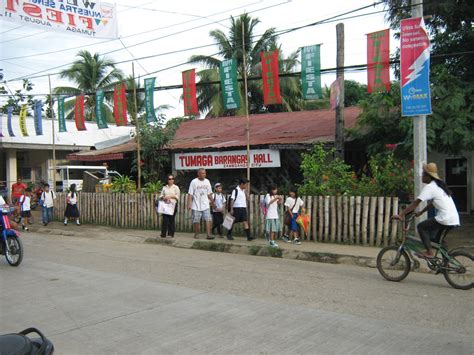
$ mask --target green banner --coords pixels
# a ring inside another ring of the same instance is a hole
[[[237,81],[237,62],[235,58],[232,59],[221,61],[220,68],[220,76],[223,99],[224,106],[227,110],[236,109],[240,108],[240,99],[238,86]]]
[[[104,109],[104,94],[103,90],[98,90],[96,93],[96,105],[95,109],[96,117],[96,122],[98,126],[99,129],[109,128],[108,127],[106,120]]]
[[[302,67],[301,74],[302,78],[303,98],[306,100],[313,100],[322,98],[321,80],[320,67],[320,45],[314,45],[312,46],[307,46],[302,48],[301,55],[301,61]]]
[[[155,79],[157,78],[147,78],[149,79],[145,79],[144,83],[145,87],[145,98],[146,116],[146,120],[148,123],[155,122],[157,119],[155,114],[154,103],[154,91]]]
[[[66,100],[62,97],[61,96],[58,100],[58,114],[59,128],[59,132],[65,132],[67,131],[65,117],[65,111],[64,100]]]

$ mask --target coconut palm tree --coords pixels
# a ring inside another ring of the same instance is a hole
[[[267,29],[257,40],[255,33],[256,26],[261,22],[256,18],[252,18],[249,14],[244,14],[237,18],[231,17],[228,35],[220,30],[211,30],[210,35],[215,42],[219,50],[218,54],[219,58],[211,56],[195,55],[190,58],[190,63],[203,64],[206,68],[197,73],[201,82],[219,81],[219,66],[222,60],[235,58],[237,62],[237,71],[238,77],[242,78],[245,70],[248,77],[261,76],[261,66],[260,53],[264,51],[270,51],[278,48],[274,28]],[[286,78],[281,81],[281,90],[284,96],[283,105],[273,105],[266,107],[263,103],[263,95],[260,82],[256,80],[248,81],[249,113],[280,111],[282,110],[289,111],[301,108],[301,92],[299,81],[295,78]],[[241,115],[245,113],[243,105],[243,84],[240,83],[241,109],[226,111],[222,102],[219,83],[197,87],[199,110],[211,117],[216,117],[224,115]],[[280,73],[291,72],[298,62],[296,52],[284,59],[280,50]],[[246,68],[243,64],[242,37],[242,26],[244,30],[244,44],[246,59]]]
[[[92,54],[86,50],[81,50],[77,55],[78,59],[68,68],[60,72],[60,78],[66,78],[75,83],[76,87],[56,87],[53,93],[75,96],[85,93],[85,114],[86,120],[93,120],[95,117],[95,92],[100,89],[105,90],[112,90],[114,85],[123,80],[123,74],[121,70],[115,67],[115,64],[110,60],[100,56],[98,53]],[[114,122],[110,102],[113,96],[108,94],[105,101],[105,113],[107,121]],[[72,118],[75,98],[70,96],[65,102],[66,118]]]

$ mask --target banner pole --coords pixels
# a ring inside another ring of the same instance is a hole
[[[134,105],[133,118],[135,122],[136,128],[136,132],[137,154],[137,175],[138,173],[137,182],[138,192],[142,191],[141,190],[141,151],[140,138],[139,125],[139,121],[137,113],[137,105],[136,88],[134,68],[134,62],[132,62],[132,67],[133,89],[133,101]]]
[[[52,94],[51,79],[49,74],[48,76],[49,83],[50,99],[51,116],[52,128],[52,137],[53,157],[53,190],[56,191],[56,158],[55,139],[55,131],[54,118],[54,114],[53,99]]]
[[[243,64],[244,88],[245,103],[246,121],[246,127],[247,149],[247,179],[249,180],[248,187],[248,193],[250,193],[250,124],[248,108],[248,91],[247,80],[246,65],[247,67],[246,60],[245,39],[244,28],[244,24],[241,18],[242,32],[242,42]]]

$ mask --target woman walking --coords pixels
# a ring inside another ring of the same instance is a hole
[[[67,225],[69,217],[75,219],[76,223],[76,225],[80,225],[79,219],[80,213],[79,215],[79,210],[77,206],[77,199],[76,184],[71,184],[70,188],[70,192],[67,195],[66,201],[67,203],[66,209],[64,215],[64,225]]]
[[[298,237],[298,225],[296,221],[298,217],[300,209],[304,204],[303,200],[297,196],[299,195],[294,187],[289,190],[289,196],[286,200],[284,205],[288,209],[284,212],[287,213],[291,216],[291,221],[289,226],[290,232],[290,239],[284,241],[296,243],[299,246],[301,243]]]
[[[174,204],[174,210],[172,215],[162,213],[162,219],[161,238],[166,238],[167,235],[173,238],[175,231],[175,218],[177,210],[177,204],[179,200],[180,196],[180,190],[178,186],[174,184],[174,175],[168,175],[167,181],[167,185],[164,186],[162,190],[159,198],[161,202],[160,203]]]
[[[265,217],[265,232],[269,239],[270,246],[277,247],[279,246],[275,241],[276,233],[281,231],[281,226],[278,213],[278,204],[281,204],[283,200],[282,196],[277,195],[277,189],[276,185],[269,186],[267,195],[265,197],[265,203],[267,207],[267,211]]]

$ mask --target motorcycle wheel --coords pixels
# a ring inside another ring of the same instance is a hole
[[[7,262],[12,266],[18,266],[21,264],[23,257],[23,246],[21,241],[19,238],[11,236],[7,236],[7,240],[6,241],[8,245],[8,249],[5,245],[5,249],[4,252]]]

